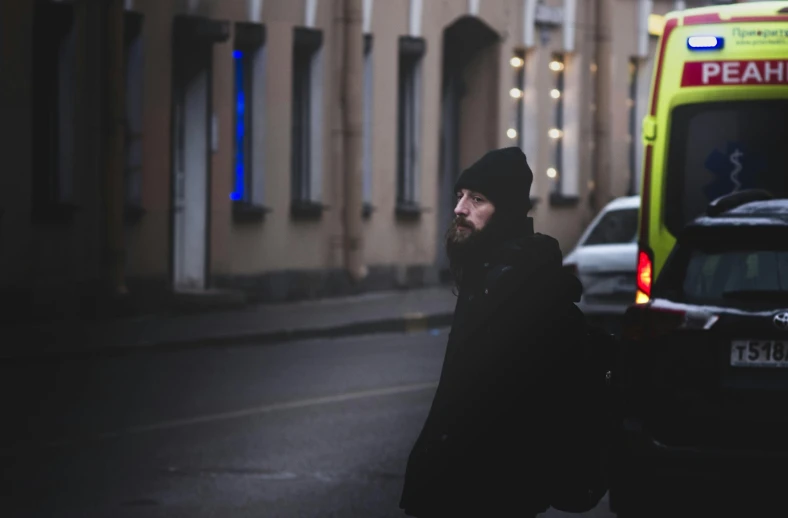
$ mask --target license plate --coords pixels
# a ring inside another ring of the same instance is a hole
[[[732,342],[730,361],[731,366],[738,367],[757,367],[780,368],[788,368],[788,341],[752,340],[738,340]]]

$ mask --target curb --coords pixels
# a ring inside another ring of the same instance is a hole
[[[350,323],[340,325],[317,328],[295,329],[237,334],[226,334],[194,339],[174,340],[136,344],[109,346],[89,346],[80,348],[58,349],[54,346],[51,350],[39,349],[34,351],[15,354],[0,353],[0,361],[6,361],[40,359],[71,359],[83,357],[115,356],[144,351],[165,352],[198,348],[249,345],[273,345],[302,340],[321,338],[336,338],[381,333],[405,333],[422,332],[432,328],[450,327],[453,317],[453,312],[428,315],[421,313],[410,313],[399,317]]]

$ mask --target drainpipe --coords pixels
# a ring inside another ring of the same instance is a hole
[[[363,262],[362,223],[363,184],[362,175],[362,136],[363,63],[362,0],[343,0],[342,22],[344,41],[344,52],[342,64],[341,100],[343,129],[344,181],[344,224],[344,257],[345,267],[352,280],[356,282],[366,277],[367,269]]]
[[[106,24],[103,29],[103,38],[106,43],[105,67],[104,67],[105,126],[107,130],[105,137],[105,194],[107,273],[110,291],[113,296],[124,295],[127,291],[125,280],[124,215],[124,191],[125,143],[126,134],[125,119],[124,48],[124,0],[108,0],[104,7]]]
[[[595,136],[594,193],[591,199],[592,210],[599,211],[611,199],[611,150],[610,135],[611,101],[612,46],[611,21],[612,11],[611,0],[596,0],[596,50],[595,55],[596,71],[594,80],[596,84]]]

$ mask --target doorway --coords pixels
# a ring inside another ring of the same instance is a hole
[[[477,18],[470,16],[463,16],[446,28],[443,34],[442,86],[440,147],[438,241],[436,265],[443,282],[450,281],[449,263],[444,250],[444,238],[453,218],[454,199],[453,186],[461,172],[487,151],[497,147],[498,121],[498,79],[500,47],[500,37],[494,30]]]
[[[229,33],[222,23],[194,17],[180,17],[175,21],[173,41],[173,109],[172,209],[172,276],[173,286],[176,291],[206,289],[209,268],[210,170],[212,105],[211,100],[212,60],[212,43],[224,40]]]

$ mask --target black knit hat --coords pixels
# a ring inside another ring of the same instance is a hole
[[[480,193],[489,199],[495,207],[496,212],[506,216],[518,218],[526,216],[531,207],[529,197],[533,176],[525,155],[519,147],[510,147],[491,151],[487,153],[462,173],[455,184],[455,193],[465,188]]]

